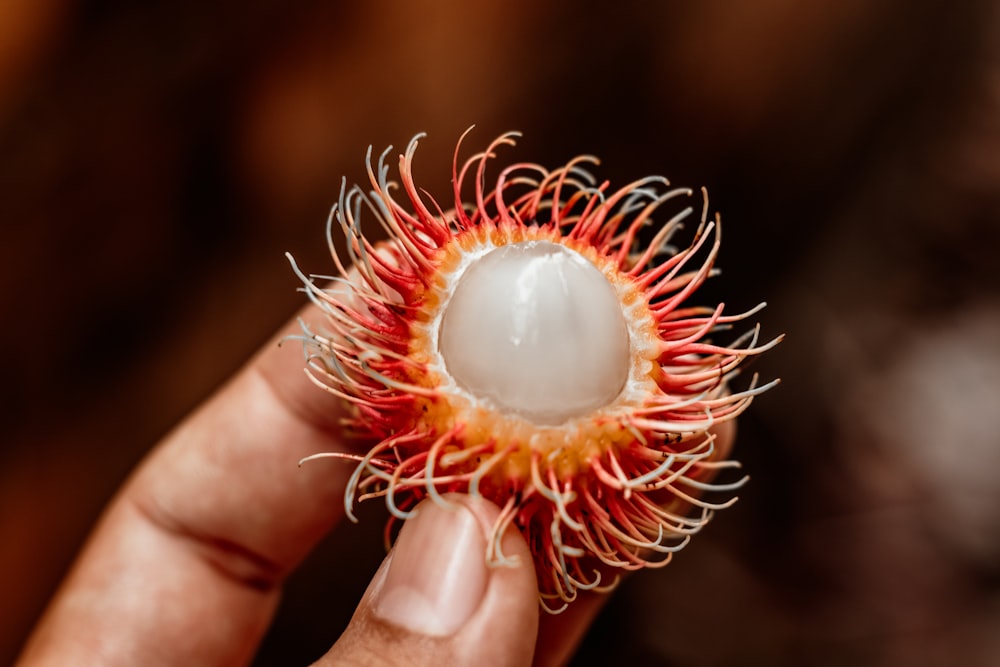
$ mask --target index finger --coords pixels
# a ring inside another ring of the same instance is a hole
[[[343,494],[350,466],[297,466],[300,458],[322,451],[343,451],[338,425],[342,414],[339,401],[312,386],[303,369],[301,349],[293,340],[279,347],[280,340],[301,330],[294,320],[281,330],[243,370],[154,449],[114,499],[22,655],[23,664],[237,664],[249,661],[273,614],[281,580],[343,515]],[[313,325],[323,316],[311,305],[298,315]]]

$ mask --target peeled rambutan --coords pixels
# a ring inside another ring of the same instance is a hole
[[[382,496],[394,519],[406,519],[425,496],[447,504],[444,493],[457,492],[487,497],[503,509],[490,540],[488,560],[502,565],[501,536],[513,526],[524,534],[531,548],[543,607],[558,612],[582,590],[613,588],[621,571],[664,565],[717,510],[736,501],[728,495],[746,480],[714,481],[720,470],[740,467],[717,449],[713,427],[742,413],[754,397],[777,382],[759,385],[755,377],[739,392],[729,388],[743,359],[771,348],[779,339],[759,345],[757,326],[724,345],[711,340],[761,308],[729,316],[722,307],[689,305],[694,292],[713,274],[720,241],[718,218],[709,219],[705,191],[699,221],[689,245],[679,250],[670,242],[694,211],[690,205],[654,224],[664,206],[696,193],[650,176],[613,191],[587,170],[597,159],[581,156],[552,171],[528,162],[508,166],[487,186],[486,169],[496,150],[519,136],[510,132],[459,166],[457,147],[452,176],[455,207],[446,212],[415,185],[411,170],[419,134],[399,158],[403,204],[395,199],[384,152],[374,165],[370,148],[367,158],[371,192],[344,184],[328,223],[328,244],[340,275],[327,283],[297,271],[309,296],[327,314],[323,331],[303,327],[308,372],[317,385],[349,403],[348,433],[371,446],[367,454],[320,453],[315,456],[353,459],[358,462],[345,494],[348,517],[355,501]],[[367,217],[389,236],[385,242],[369,242],[361,222]],[[345,235],[348,261],[339,257],[332,240],[335,228]],[[462,197],[467,185],[472,190],[469,204]],[[706,500],[722,492],[726,500]]]

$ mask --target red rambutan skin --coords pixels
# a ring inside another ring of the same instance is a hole
[[[371,192],[345,185],[328,222],[328,244],[340,275],[325,287],[297,270],[308,296],[328,314],[324,331],[303,330],[308,371],[316,384],[349,403],[348,433],[372,445],[366,455],[317,454],[358,461],[345,498],[349,517],[355,500],[383,497],[394,519],[405,519],[421,499],[454,492],[484,496],[502,508],[486,556],[495,565],[507,562],[499,547],[503,533],[513,526],[525,535],[533,553],[542,603],[549,611],[561,611],[581,590],[613,588],[620,572],[665,565],[711,517],[712,512],[736,501],[707,501],[704,494],[729,494],[747,479],[712,482],[719,471],[740,467],[717,448],[714,427],[739,415],[757,395],[778,382],[759,385],[755,376],[741,392],[729,388],[743,360],[771,348],[780,338],[759,345],[757,326],[724,346],[711,339],[760,309],[729,316],[722,307],[688,305],[693,294],[713,273],[720,242],[718,218],[709,221],[706,195],[691,245],[679,251],[668,243],[694,209],[687,207],[650,229],[663,204],[695,194],[689,189],[670,189],[666,179],[648,176],[613,191],[586,170],[596,159],[582,156],[553,171],[528,162],[507,166],[488,187],[485,169],[499,147],[513,143],[516,133],[505,134],[459,166],[460,140],[453,165],[454,207],[446,212],[413,183],[412,164],[419,135],[398,160],[404,205],[393,197],[385,151],[374,165],[370,148],[367,161]],[[500,410],[464,390],[449,374],[437,340],[441,319],[463,270],[491,248],[530,241],[550,241],[580,254],[601,271],[617,294],[629,328],[631,353],[629,378],[618,397],[605,407],[551,426]],[[373,244],[362,230],[362,217],[370,217],[390,239]],[[333,232],[338,228],[346,238],[348,262],[334,251]],[[462,193],[471,182],[472,200],[466,204]]]

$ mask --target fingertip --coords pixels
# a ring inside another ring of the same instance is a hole
[[[478,517],[462,504],[449,501],[447,505],[425,500],[403,527],[391,555],[385,579],[374,597],[373,608],[375,615],[414,633],[438,637],[451,636],[468,622],[483,601],[491,574],[484,561],[486,541]]]
[[[734,445],[737,428],[736,420],[730,419],[715,424],[709,431],[715,435],[716,439],[715,446],[717,454],[712,458],[721,459],[725,459],[729,457]]]
[[[464,628],[460,637],[464,656],[476,661],[477,667],[485,665],[530,665],[535,651],[539,625],[539,604],[537,580],[531,551],[522,534],[516,528],[509,528],[500,537],[499,546],[503,561],[487,560],[485,552],[480,555],[490,572],[490,581],[479,609]],[[463,496],[459,499],[476,516],[485,535],[489,536],[500,514],[500,508],[485,499]]]
[[[392,551],[373,580],[346,632],[326,657],[330,662],[367,660],[371,664],[396,665],[531,665],[538,625],[537,587],[528,545],[515,529],[501,537],[501,548],[508,560],[501,566],[487,559],[487,547],[494,524],[501,514],[499,508],[485,500],[449,494],[444,503],[426,500],[418,506],[414,517],[406,522]]]

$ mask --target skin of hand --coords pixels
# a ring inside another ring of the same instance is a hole
[[[17,665],[248,665],[275,612],[283,580],[343,515],[343,493],[351,467],[297,466],[299,458],[321,451],[346,451],[337,426],[341,408],[335,398],[317,390],[305,376],[298,346],[276,344],[300,328],[294,320],[225,386],[155,447],[114,498],[24,649]],[[583,596],[560,616],[539,615],[535,577],[527,544],[517,531],[506,532],[503,551],[519,560],[517,567],[488,567],[486,560],[486,535],[499,509],[485,500],[451,494],[446,507],[426,500],[402,529],[396,543],[371,582],[345,632],[316,665],[410,665],[564,665],[599,610],[604,596]],[[311,305],[298,315],[314,327],[322,317]],[[726,449],[732,440],[732,428],[727,426],[718,434]]]

